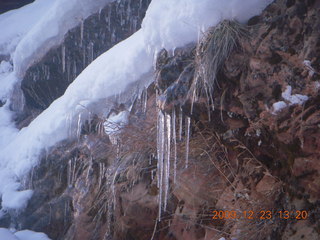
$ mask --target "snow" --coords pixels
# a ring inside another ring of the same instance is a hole
[[[4,228],[0,228],[0,239],[3,240],[50,240],[46,234],[42,233],[35,232],[28,230],[19,231],[14,233],[14,232]]]
[[[287,105],[284,101],[280,101],[273,104],[273,111],[274,113],[278,112],[287,107]]]
[[[104,123],[104,125],[105,133],[109,135],[110,141],[114,144],[118,143],[117,142],[117,136],[120,132],[123,127],[128,123],[128,119],[129,113],[128,111],[123,111],[117,114],[112,114]]]
[[[12,86],[17,82],[17,79],[12,71],[13,71],[13,67],[10,63],[6,61],[2,61],[0,64],[0,87],[1,85],[0,92],[0,100],[6,100],[10,95],[12,90]]]
[[[15,10],[10,11],[0,15],[0,24],[1,28],[0,43],[0,55],[10,55],[14,50],[23,36],[32,29],[32,28],[39,20],[42,16],[46,14],[54,2],[53,0],[38,0],[33,3],[25,6],[25,7]]]
[[[18,240],[20,239],[16,237],[10,230],[2,228],[0,228],[0,239],[3,240]]]
[[[293,105],[296,104],[300,105],[307,101],[308,100],[308,96],[303,95],[299,94],[292,95],[292,88],[291,86],[287,86],[285,92],[282,93],[282,97],[289,102],[289,105]]]
[[[148,72],[152,67],[152,56],[147,54],[144,45],[142,32],[140,31],[108,51],[95,60],[93,64],[89,65],[68,88],[63,96],[52,103],[50,107],[35,119],[27,128],[23,128],[12,141],[5,146],[0,153],[0,168],[14,173],[12,175],[19,179],[23,177],[37,162],[41,150],[52,146],[58,142],[68,137],[68,125],[65,117],[72,113],[73,119],[83,112],[84,107],[89,108],[89,103],[104,98],[111,96],[115,93],[124,91],[128,83],[135,81]],[[8,179],[3,179],[3,174],[0,174],[0,180],[8,185]],[[10,177],[9,181],[15,181],[15,178]],[[7,192],[2,192],[5,199]],[[90,79],[95,81],[88,81]]]
[[[12,191],[10,188],[9,190],[4,192],[2,200],[2,206],[3,208],[16,209],[20,209],[25,208],[26,204],[31,197],[33,193],[33,191],[32,190],[16,191]]]
[[[61,141],[71,136],[67,133],[76,131],[78,119],[86,118],[89,113],[87,109],[100,108],[96,103],[113,95],[124,92],[129,85],[139,80],[152,70],[155,53],[163,47],[170,50],[198,40],[200,34],[209,27],[224,19],[237,19],[243,22],[252,16],[258,14],[271,0],[233,0],[227,1],[215,0],[158,0],[153,0],[148,10],[141,29],[130,37],[118,44],[95,60],[82,72],[68,88],[63,96],[55,101],[26,127],[19,131],[14,129],[10,121],[11,115],[8,102],[0,111],[0,127],[5,133],[4,137],[11,139],[1,143],[0,162],[0,193],[4,202],[4,208],[19,208],[24,207],[32,191],[18,191],[22,188],[19,183],[38,161],[40,153]],[[5,76],[0,78],[1,89],[4,85],[5,90],[0,93],[4,96],[8,96],[12,91],[12,86],[23,76],[26,69],[34,62],[41,58],[51,47],[60,43],[65,33],[71,28],[82,21],[87,16],[109,0],[56,0],[52,4],[45,5],[46,0],[38,0],[27,7],[36,12],[37,18],[31,18],[27,29],[18,25],[16,34],[8,32],[0,41],[3,51],[11,54],[13,62],[13,73],[6,63],[2,66]],[[14,22],[21,22],[28,14],[21,9],[7,13],[8,17],[14,18]],[[38,10],[36,6],[43,2],[44,6],[42,10]],[[0,19],[1,28],[5,22],[3,14]],[[9,46],[6,42],[11,42],[15,44]],[[9,199],[14,199],[11,205]],[[119,120],[124,117],[118,115]],[[9,24],[12,29],[16,27]],[[49,11],[45,11],[48,7]]]
[[[104,122],[105,131],[108,135],[117,134],[128,122],[129,111],[123,111],[117,114],[113,114]]]
[[[12,64],[11,66],[10,62],[5,61],[1,61],[0,66],[0,74],[4,74],[12,71]]]
[[[295,105],[301,105],[308,100],[308,96],[297,94],[292,95],[292,88],[289,84],[286,88],[286,89],[282,94],[282,98],[286,100],[286,102],[284,101],[280,101],[273,104],[273,114],[275,114],[288,106]]]
[[[217,24],[222,20],[227,19],[235,19],[241,22],[245,22],[251,17],[260,13],[273,0],[227,0],[175,0],[173,5],[173,0],[152,0],[142,24],[142,29],[148,37],[147,44],[151,49],[158,50],[165,48],[168,50],[176,48],[198,40],[200,34],[207,30],[208,28]]]
[[[311,66],[311,61],[309,60],[304,60],[303,63],[305,66],[309,71],[309,76],[311,77],[316,73],[315,69]]]
[[[83,23],[83,19],[87,18],[91,14],[99,11],[100,7],[113,0],[56,0],[54,0],[50,9],[42,18],[24,37],[19,43],[13,56],[13,61],[17,75],[21,77],[29,66],[39,59],[54,46],[60,44],[63,40],[64,35],[68,32],[68,30],[74,27],[79,23]]]
[[[28,230],[22,230],[24,231],[19,231],[14,234],[20,240],[50,240],[47,235],[43,233],[35,232]]]

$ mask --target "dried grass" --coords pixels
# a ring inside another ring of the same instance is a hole
[[[240,46],[241,39],[248,36],[246,28],[242,25],[235,21],[226,20],[211,28],[206,32],[205,32],[196,49],[196,73],[195,80],[190,90],[194,102],[200,96],[206,97],[208,105],[213,104],[213,97],[214,87],[217,83],[216,79],[219,71],[234,49]]]

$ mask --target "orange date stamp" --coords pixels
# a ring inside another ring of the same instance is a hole
[[[272,211],[266,210],[254,211],[248,210],[250,211],[237,211],[219,210],[215,210],[211,212],[213,213],[212,219],[214,220],[241,219],[258,220],[257,219],[263,220],[267,220],[276,218],[288,220],[288,219],[305,220],[308,218],[308,211],[304,210],[297,210],[289,211],[285,210],[279,211]]]

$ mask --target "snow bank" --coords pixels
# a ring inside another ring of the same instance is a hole
[[[20,240],[50,240],[47,235],[43,233],[35,232],[28,230],[22,230],[24,231],[19,231],[14,234]]]
[[[0,229],[0,239],[3,240],[19,240],[12,232],[7,229],[1,228]]]
[[[3,240],[50,240],[46,234],[42,233],[35,232],[27,230],[19,231],[14,233],[8,229],[0,228],[0,239]]]
[[[1,28],[0,41],[0,55],[10,55],[14,50],[21,39],[39,20],[50,8],[54,2],[54,0],[38,0],[33,3],[25,6],[19,9],[10,11],[0,15],[0,24]]]
[[[185,45],[190,42],[197,41],[201,34],[206,31],[209,27],[217,24],[221,21],[227,19],[235,19],[241,22],[245,22],[251,17],[260,13],[272,0],[195,0],[166,0],[153,0],[148,9],[142,25],[142,28],[147,38],[146,40],[151,49],[158,49],[162,48],[171,49]]]
[[[59,141],[68,138],[68,124],[66,117],[71,114],[72,118],[76,118],[88,106],[90,102],[111,96],[115,93],[122,92],[130,82],[136,81],[141,76],[149,72],[152,67],[153,56],[148,54],[145,48],[143,32],[139,31],[125,41],[120,43],[96,59],[93,64],[89,65],[68,88],[63,96],[51,104],[49,108],[36,118],[27,128],[23,128],[12,141],[8,143],[0,153],[0,169],[13,173],[11,177],[2,173],[0,175],[0,181],[6,185],[10,185],[11,182],[21,178],[36,164],[41,150],[54,145]],[[2,189],[2,198],[6,199],[13,196],[13,192],[0,188],[0,192]]]
[[[7,192],[6,190],[4,196],[3,194],[2,202],[2,206],[3,208],[14,209],[21,209],[25,208],[28,201],[32,196],[33,192],[32,190],[16,191],[11,190],[13,189],[9,189]]]
[[[70,125],[73,129],[77,127],[77,119],[81,120],[81,115],[85,113],[86,109],[90,109],[90,105],[101,99],[123,92],[129,84],[138,80],[152,69],[154,54],[158,50],[163,47],[169,50],[197,40],[202,31],[224,19],[231,19],[235,18],[241,21],[245,21],[252,16],[259,13],[271,0],[231,0],[227,1],[217,0],[153,0],[148,10],[141,30],[103,54],[88,66],[67,89],[64,95],[55,101],[27,127],[17,133],[14,139],[1,149],[0,156],[0,181],[6,188],[0,187],[0,192],[4,200],[10,197],[19,198],[19,188],[15,183],[25,175],[37,162],[41,151],[68,137],[68,129]],[[57,0],[47,17],[36,25],[19,44],[14,55],[14,68],[16,73],[22,74],[32,59],[42,56],[43,51],[37,51],[45,45],[45,49],[55,43],[59,42],[67,28],[78,21],[74,16],[84,16],[90,12],[87,8],[90,0]],[[95,9],[95,5],[89,8],[89,10]],[[21,206],[25,203],[21,200]],[[15,190],[17,195],[13,196]]]
[[[41,59],[53,46],[60,44],[63,40],[64,36],[69,30],[77,25],[91,14],[97,11],[108,2],[115,1],[113,0],[55,0],[56,1],[48,0],[55,3],[50,8],[50,9],[42,18],[24,37],[19,43],[13,56],[13,61],[16,74],[20,77],[22,77],[29,66]]]

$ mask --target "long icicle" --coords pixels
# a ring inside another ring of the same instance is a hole
[[[66,58],[65,53],[65,45],[63,45],[61,49],[62,51],[62,70],[64,74],[65,70],[66,62],[65,60],[66,60],[65,56]]]
[[[169,192],[170,173],[170,162],[171,144],[171,117],[169,114],[165,114],[166,126],[166,151],[165,166],[164,189],[165,193],[164,200],[164,211],[166,211],[167,203]]]
[[[182,131],[183,119],[183,115],[181,107],[180,106],[179,117],[179,141],[183,140],[182,139]]]
[[[143,94],[143,113],[146,113],[147,108],[147,104],[148,98],[147,88],[145,88]]]
[[[158,146],[159,148],[157,152],[158,152],[158,171],[159,199],[159,213],[158,220],[161,221],[162,204],[163,188],[163,180],[164,170],[163,166],[164,154],[164,146],[165,142],[164,129],[164,116],[162,112],[160,110],[159,112],[159,122],[158,141]]]
[[[191,121],[190,117],[187,117],[186,126],[186,157],[185,168],[188,168],[189,160],[189,149],[190,133],[190,125]]]
[[[158,107],[156,107],[157,113],[157,178],[158,178],[157,182],[157,186],[160,191],[160,183],[159,179],[160,175],[160,160],[159,162],[160,156],[160,115]],[[158,99],[158,90],[156,90],[156,99]]]
[[[172,136],[174,151],[174,158],[173,175],[173,182],[174,184],[176,183],[176,179],[177,163],[177,149],[176,132],[176,113],[174,108],[173,107],[172,118]]]

